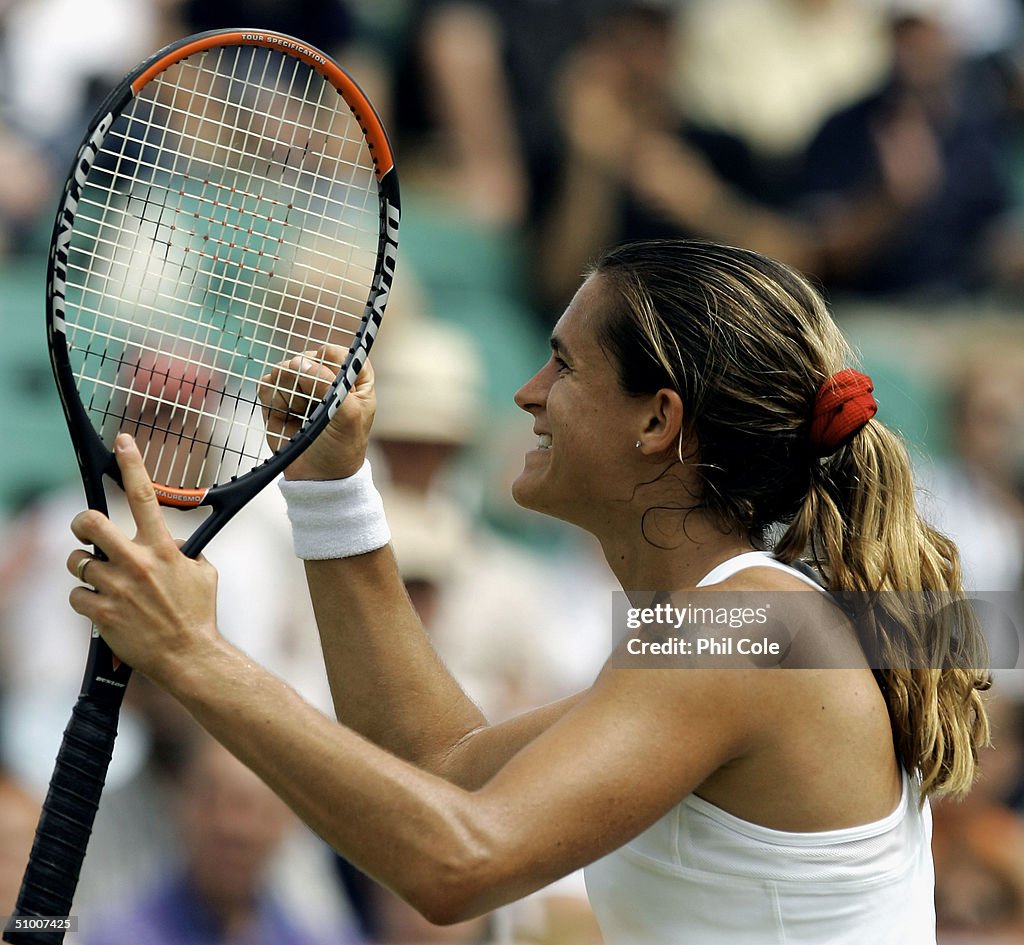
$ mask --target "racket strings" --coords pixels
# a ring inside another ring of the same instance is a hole
[[[204,187],[211,186],[215,187],[220,186],[225,192],[225,206],[232,201],[237,205],[239,197],[249,196],[244,192],[239,193],[238,189],[235,185],[220,184],[220,182],[204,179],[202,183]],[[202,240],[224,247],[236,249],[238,245],[234,239],[219,238],[215,233],[203,233]],[[193,249],[191,254],[207,258],[216,259],[220,258],[215,248],[213,252],[205,250],[201,247],[197,250]],[[233,223],[229,220],[220,220],[219,222],[222,230],[234,227],[237,232],[241,233],[242,227],[238,224]],[[156,224],[160,223],[161,218],[157,216],[151,216],[146,212],[135,213],[140,218]],[[147,188],[147,196],[143,198],[147,205],[152,205],[156,202],[152,199],[151,193],[154,189],[152,182]],[[216,197],[201,195],[207,202],[216,206],[222,202]],[[156,239],[164,244],[165,250],[170,248],[173,244],[169,239],[160,240]],[[184,227],[184,233],[189,236],[201,235],[196,231],[190,231]],[[221,278],[225,284],[230,286],[233,281],[226,275]],[[249,234],[260,234],[259,228],[251,228]],[[251,217],[258,223],[262,221],[262,215],[258,217]],[[263,195],[256,195],[258,199],[267,200],[268,198]],[[282,245],[285,241],[279,236],[276,241]],[[193,211],[192,215],[198,218],[200,215],[197,211]],[[369,270],[363,276],[363,280],[369,278]],[[261,249],[256,249],[257,256],[265,251]],[[239,268],[244,269],[246,264],[239,262]],[[182,174],[182,179],[188,181],[188,175]],[[180,208],[173,208],[176,214],[180,212]],[[272,214],[267,214],[267,220],[272,219]],[[238,280],[234,285],[238,284],[245,280]],[[268,240],[270,234],[263,234]],[[258,271],[260,267],[251,267]],[[275,198],[269,198],[273,203]],[[178,228],[182,229],[179,223]],[[296,298],[291,295],[291,299]],[[370,190],[365,192],[369,194]]]
[[[349,347],[359,328],[373,279],[379,234],[379,204],[371,154],[343,96],[319,74],[294,57],[261,49],[218,47],[172,66],[146,86],[115,123],[82,191],[68,262],[66,305],[69,345],[82,399],[105,443],[123,429],[138,436],[151,476],[165,485],[192,489],[225,481],[261,463],[267,453],[256,385],[273,365],[326,343]],[[294,378],[283,396],[293,399],[301,379]]]

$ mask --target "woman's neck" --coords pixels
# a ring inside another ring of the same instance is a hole
[[[754,545],[748,536],[739,532],[723,532],[721,528],[694,511],[686,516],[686,522],[673,530],[674,541],[662,540],[664,529],[658,534],[653,532],[650,521],[640,524],[624,537],[621,531],[610,537],[597,536],[608,564],[624,591],[669,591],[693,587],[717,565],[737,555],[755,550]]]

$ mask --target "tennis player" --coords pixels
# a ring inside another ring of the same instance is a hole
[[[184,558],[168,533],[137,450],[127,436],[117,441],[118,458],[138,530],[133,540],[92,511],[73,521],[76,538],[104,549],[108,562],[74,550],[67,567],[90,585],[71,592],[72,607],[95,622],[117,654],[179,699],[209,731],[256,771],[328,842],[435,922],[457,921],[517,899],[582,866],[607,945],[862,944],[924,945],[935,941],[928,796],[968,792],[987,732],[977,630],[965,623],[947,644],[928,638],[936,626],[912,606],[887,605],[855,626],[831,600],[844,591],[957,594],[960,582],[956,548],[918,518],[907,457],[899,439],[877,420],[870,379],[849,367],[849,354],[819,295],[796,272],[752,252],[692,240],[627,245],[603,256],[554,327],[549,361],[515,394],[538,439],[512,489],[519,504],[573,523],[595,535],[624,592],[637,601],[642,593],[787,595],[789,647],[775,670],[757,664],[626,667],[614,654],[589,691],[499,725],[489,725],[436,657],[401,585],[379,499],[364,458],[374,407],[372,371],[366,370],[325,433],[287,472],[283,483],[297,551],[304,559],[340,723],[317,714],[276,678],[219,637],[214,607],[216,575],[209,563]],[[266,407],[272,432],[289,431],[289,406],[268,394]],[[809,557],[825,589],[797,562]],[[938,649],[939,661],[923,664],[918,654]],[[274,373],[296,373],[299,357]]]

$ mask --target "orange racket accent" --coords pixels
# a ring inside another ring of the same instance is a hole
[[[376,178],[380,180],[394,167],[394,160],[385,131],[362,91],[349,76],[321,52],[292,38],[268,32],[222,32],[202,38],[173,50],[155,62],[130,84],[135,95],[157,75],[191,55],[219,46],[234,45],[247,45],[279,50],[300,59],[325,77],[343,96],[361,126],[374,160]]]
[[[154,483],[153,487],[160,505],[181,508],[192,508],[201,505],[209,491],[208,489],[185,489]]]

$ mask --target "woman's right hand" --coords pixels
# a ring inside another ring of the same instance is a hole
[[[313,442],[285,471],[285,478],[293,480],[328,480],[346,478],[358,471],[364,461],[376,403],[372,367],[366,362],[355,383],[326,427]],[[340,370],[346,351],[339,346],[325,345],[281,363],[261,379],[259,391],[270,447],[275,449],[298,432],[311,404],[321,400]]]

